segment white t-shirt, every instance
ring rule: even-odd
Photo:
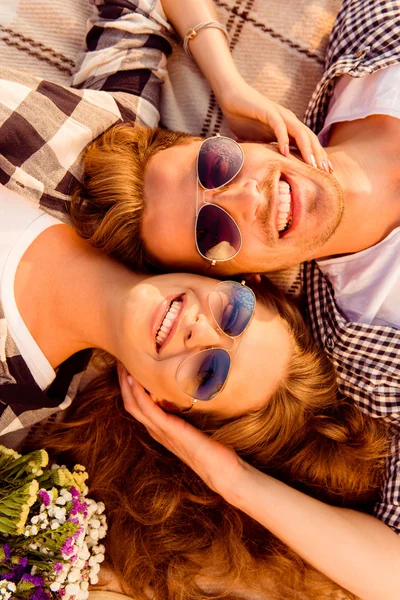
[[[38,235],[49,227],[60,223],[59,221],[40,210],[36,204],[21,197],[0,184],[0,302],[3,308],[4,318],[0,321],[3,328],[8,328],[9,332],[14,340],[22,357],[26,363],[35,380],[42,390],[46,389],[55,378],[55,372],[27,328],[19,312],[15,301],[14,290],[15,275],[20,261],[25,252]],[[5,338],[6,330],[0,333]]]
[[[341,257],[318,261],[319,267],[332,283],[337,303],[348,320],[368,324],[389,325],[400,328],[400,311],[398,305],[400,294],[400,228],[396,228],[381,242],[361,252]],[[318,137],[324,146],[328,142],[330,129],[334,123],[361,119],[374,114],[382,114],[400,118],[400,64],[388,68],[360,78],[353,78],[347,75],[342,76],[336,85],[330,103],[324,126]]]

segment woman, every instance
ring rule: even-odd
[[[49,436],[44,431],[40,442],[64,460],[81,461],[91,472],[91,495],[106,502],[108,516],[107,565],[113,574],[105,573],[101,582],[110,591],[124,591],[137,600],[146,598],[150,590],[156,599],[222,597],[280,598],[322,598],[338,587],[318,573],[275,536],[212,491],[184,464],[152,440],[144,429],[124,413],[115,365],[111,367],[82,397],[65,423]],[[239,497],[242,490],[241,461],[228,464],[226,455],[237,456],[221,444],[237,451],[243,459],[269,476],[272,481],[317,504],[322,504],[305,493],[339,507],[330,510],[367,509],[376,496],[383,476],[383,458],[386,452],[386,431],[382,424],[361,415],[357,408],[345,401],[338,401],[334,371],[323,355],[316,350],[298,311],[267,282],[263,281],[255,290],[260,308],[269,310],[261,327],[271,327],[276,317],[287,332],[280,330],[279,338],[291,340],[289,356],[275,338],[268,360],[258,363],[261,346],[244,350],[255,367],[241,389],[239,384],[230,386],[230,376],[221,393],[209,401],[192,403],[188,397],[175,393],[173,410],[185,411],[184,418],[210,434],[221,453],[214,466],[214,457],[200,436],[187,452],[202,456],[205,465],[213,466],[213,480],[204,477],[207,466],[199,473],[215,491],[232,488]],[[146,383],[153,399],[141,414],[129,393],[129,383],[119,367],[126,408],[148,426],[153,435],[162,419],[153,418],[152,408],[159,412],[155,404],[171,398],[166,388],[166,373],[156,381]],[[271,367],[278,376],[276,359],[285,364],[277,387],[265,402],[256,401],[261,380],[271,379]],[[167,424],[171,418],[171,436],[175,437],[177,423],[189,437],[194,433],[188,423],[160,411]],[[256,317],[256,312],[232,361],[233,369]],[[222,474],[219,459],[228,465]],[[211,307],[217,306],[216,297],[209,302]],[[271,330],[262,337],[273,335]]]

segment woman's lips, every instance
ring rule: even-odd
[[[154,341],[156,352],[158,353],[167,345],[174,335],[184,310],[186,294],[180,294],[168,297],[162,302],[156,311],[152,321],[151,329],[152,337]]]

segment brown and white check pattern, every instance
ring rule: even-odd
[[[115,123],[127,120],[153,126],[159,121],[158,109],[160,86],[165,76],[166,56],[170,51],[168,39],[169,27],[156,9],[157,0],[96,0],[97,16],[93,18],[87,38],[87,47],[73,80],[74,87],[64,86],[0,67],[0,183],[39,205],[44,210],[61,220],[68,221],[68,207],[72,189],[81,176],[81,155],[86,145]],[[73,356],[59,367],[56,378],[45,394],[38,387],[9,332],[0,301],[0,435],[6,435],[28,427],[69,405],[77,393],[91,353],[85,352]]]
[[[329,281],[321,272],[315,262],[304,265],[304,289],[307,295],[309,321],[315,338],[324,348],[336,367],[341,391],[356,402],[362,411],[374,417],[380,417],[391,423],[393,434],[391,458],[387,461],[385,482],[381,492],[381,498],[375,509],[375,515],[400,534],[400,330],[391,327],[375,326],[346,322],[335,303],[334,292]],[[305,122],[317,133],[322,129],[336,78],[344,74],[359,77],[400,62],[400,48],[398,37],[400,26],[400,0],[344,0],[328,44],[325,73],[312,98],[306,113]]]
[[[339,388],[343,395],[351,398],[364,413],[376,418],[383,418],[390,424],[393,434],[391,456],[387,461],[385,482],[381,492],[381,498],[375,509],[375,515],[400,534],[400,330],[388,326],[370,325],[346,321],[335,303],[334,292],[331,284],[314,261],[304,265],[303,280],[306,297],[309,324],[314,337],[323,348],[335,366],[337,372]]]

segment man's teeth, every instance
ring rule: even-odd
[[[291,218],[291,197],[290,193],[291,189],[289,184],[283,180],[279,180],[279,202],[277,214],[277,226],[278,232],[282,232],[288,225]]]
[[[176,319],[181,307],[182,300],[174,300],[171,304],[166,314],[156,335],[156,344],[159,348],[164,342],[168,336],[171,329]]]

